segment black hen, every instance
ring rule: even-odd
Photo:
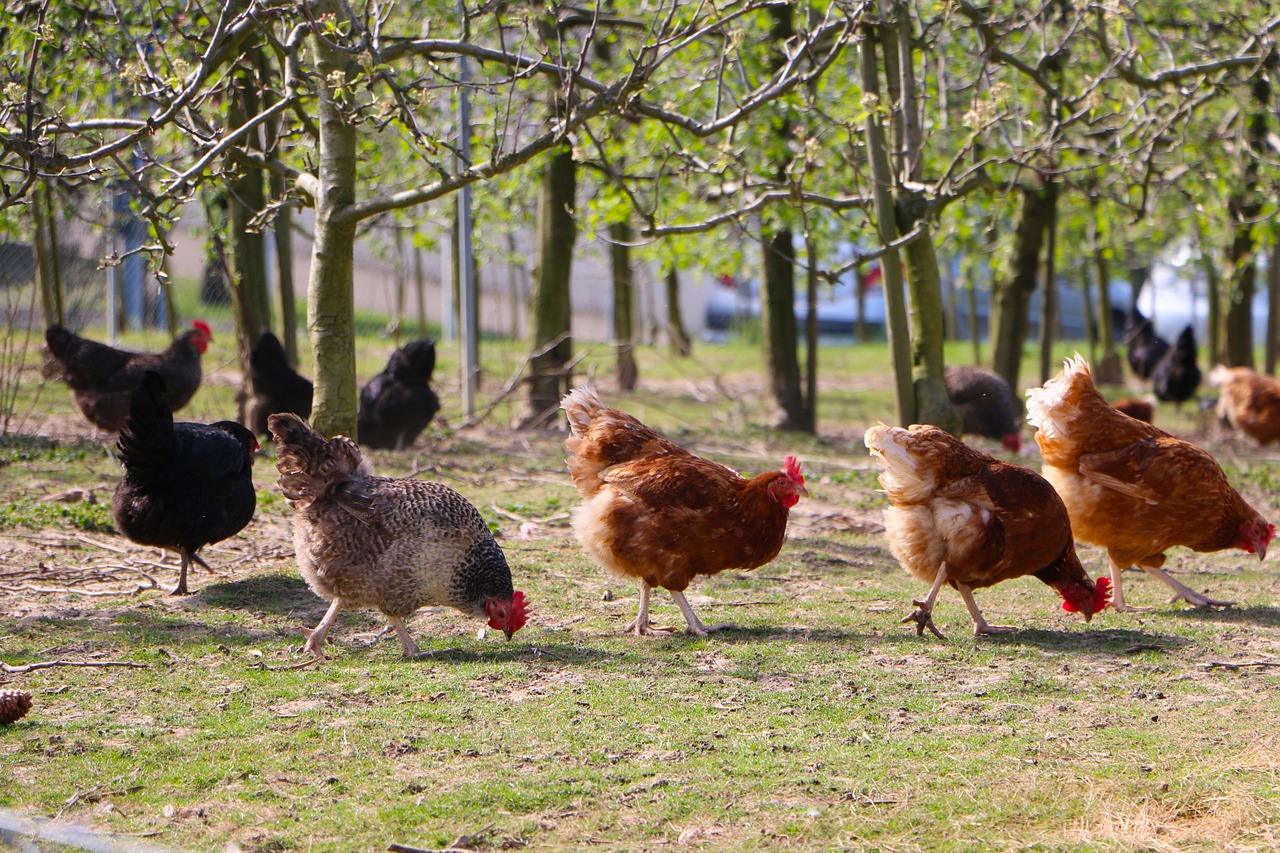
[[[1126,323],[1124,340],[1127,345],[1127,361],[1134,374],[1143,379],[1150,379],[1154,369],[1170,348],[1168,342],[1158,336],[1152,323],[1135,307],[1130,310]]]
[[[1152,374],[1153,389],[1159,400],[1175,402],[1175,408],[1194,395],[1202,379],[1202,374],[1196,363],[1197,349],[1193,328],[1188,325],[1179,335],[1173,348],[1169,350],[1156,366]]]
[[[1006,450],[1017,452],[1021,449],[1020,431],[1022,416],[1022,408],[1005,379],[992,371],[972,366],[954,366],[945,368],[944,381],[948,395],[963,417],[963,432],[1000,440]]]
[[[132,398],[130,411],[117,443],[126,474],[115,490],[112,509],[119,532],[136,543],[176,550],[181,558],[180,578],[173,595],[187,595],[186,572],[192,561],[209,568],[197,552],[202,546],[223,540],[241,531],[254,516],[256,496],[251,477],[254,452],[259,441],[241,424],[225,420],[210,425],[183,422],[175,423],[164,390],[164,380],[158,373],[147,371]]]
[[[164,379],[172,412],[186,405],[199,387],[202,377],[201,358],[212,338],[209,325],[196,319],[192,329],[179,336],[161,353],[137,353],[116,348],[76,335],[62,326],[54,325],[46,330],[45,360],[42,369],[44,377],[61,379],[71,388],[74,401],[84,418],[97,428],[112,432],[120,431],[129,413],[133,393],[139,386],[145,372],[154,371]]]
[[[250,380],[254,399],[249,416],[249,426],[257,436],[269,436],[268,417],[272,414],[282,412],[294,413],[303,418],[309,418],[313,400],[313,383],[299,374],[289,365],[284,348],[278,338],[269,330],[262,334],[250,353]]]
[[[385,369],[366,384],[361,392],[358,426],[359,442],[371,448],[400,450],[410,446],[439,410],[440,400],[429,385],[435,363],[435,342],[428,338],[406,344],[391,355]]]

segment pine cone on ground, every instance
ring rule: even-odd
[[[32,698],[30,693],[17,690],[0,690],[0,725],[14,723],[28,713],[32,706]]]

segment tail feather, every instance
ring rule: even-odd
[[[345,485],[368,476],[371,471],[357,445],[344,435],[326,439],[314,431],[305,420],[291,413],[278,413],[270,416],[267,424],[278,446],[277,468],[281,474],[280,485],[285,497],[301,507],[306,507],[323,497],[334,494]]]
[[[118,440],[118,447],[122,461],[127,468],[136,468],[165,463],[165,457],[161,451],[169,445],[174,432],[173,414],[165,392],[165,381],[161,375],[153,371],[147,371],[138,387],[132,394],[129,413]]]
[[[566,411],[571,432],[575,437],[579,437],[585,433],[589,427],[592,419],[599,412],[607,408],[594,391],[584,387],[573,390],[562,399],[560,407]]]

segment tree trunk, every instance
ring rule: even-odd
[[[1258,163],[1270,148],[1267,139],[1267,120],[1271,104],[1271,88],[1266,76],[1258,75],[1253,81],[1254,112],[1250,114],[1246,128],[1246,147],[1242,155],[1244,159],[1243,176],[1238,192],[1227,203],[1233,229],[1229,268],[1232,272],[1229,302],[1224,313],[1224,361],[1229,366],[1254,367],[1254,355],[1252,321],[1252,305],[1257,284],[1256,241],[1254,229],[1262,210]]]
[[[1012,247],[1008,262],[1008,269],[996,277],[993,289],[991,311],[991,341],[993,370],[1005,378],[1012,388],[1018,388],[1021,359],[1027,330],[1030,296],[1036,288],[1040,252],[1043,241],[1048,210],[1043,189],[1023,186],[1020,196]]]
[[[43,320],[46,327],[56,324],[62,325],[64,320],[59,291],[59,283],[55,272],[54,257],[56,246],[51,218],[51,205],[47,203],[51,192],[47,182],[39,182],[30,206],[32,217],[32,243],[35,279],[40,298]]]
[[[795,321],[795,255],[792,231],[782,227],[768,235],[764,241],[762,263],[761,322],[768,373],[773,398],[780,410],[778,427],[786,430],[813,431],[812,420],[801,394],[800,373],[797,351],[797,325]]]
[[[880,259],[886,308],[886,330],[895,382],[895,404],[897,425],[906,426],[916,421],[916,397],[912,373],[911,338],[907,315],[905,291],[897,249],[888,249]],[[867,143],[866,150],[871,169],[875,219],[879,241],[885,246],[892,244],[898,236],[894,205],[891,190],[893,178],[888,149],[878,110],[866,110],[864,125]],[[876,48],[878,37],[877,27],[869,23],[862,26],[863,42],[860,52],[860,78],[865,98],[872,100],[879,98],[879,72]]]
[[[1269,375],[1275,375],[1277,352],[1280,347],[1280,241],[1275,241],[1272,246],[1269,255],[1267,274],[1268,307],[1264,358],[1265,372]]]
[[[679,298],[679,281],[676,269],[673,265],[665,275],[667,315],[667,333],[672,354],[682,357],[689,357],[692,352],[691,341],[683,322]]]
[[[1059,189],[1057,181],[1049,180],[1045,187],[1045,201],[1047,209],[1046,226],[1046,247],[1044,263],[1044,276],[1040,338],[1040,385],[1048,382],[1052,375],[1052,349],[1058,324],[1058,294],[1056,284],[1056,256],[1057,212]]]
[[[317,59],[315,82],[319,95],[319,144],[318,167],[319,188],[315,200],[315,222],[307,305],[307,324],[315,362],[315,386],[311,420],[318,433],[329,436],[341,433],[356,439],[358,401],[355,368],[353,266],[356,222],[340,214],[355,201],[357,131],[338,107],[332,81],[341,80],[346,56],[330,46],[326,38],[314,37],[311,43]],[[316,3],[317,16],[330,13],[341,16],[342,5],[334,0]]]
[[[635,300],[635,272],[631,262],[630,245],[634,238],[633,230],[628,223],[620,222],[609,225],[613,288],[613,335],[617,349],[617,371],[619,388],[624,391],[633,391],[638,381],[638,371],[634,352],[635,330],[634,316]]]
[[[297,367],[299,363],[297,340],[297,315],[294,276],[292,238],[292,210],[288,204],[278,207],[274,227],[277,270],[281,316],[281,339],[290,365]],[[281,197],[284,189],[283,181],[273,176],[272,181],[272,193],[277,198]]]
[[[931,233],[927,229],[905,247],[907,296],[910,319],[910,351],[915,420],[936,425],[958,435],[962,424],[959,414],[950,401],[943,379],[945,326],[943,312],[941,275]],[[881,6],[888,19],[880,30],[879,44],[884,53],[884,67],[893,135],[893,153],[897,167],[892,174],[893,216],[897,233],[908,233],[917,226],[923,213],[919,197],[905,187],[921,177],[923,139],[918,119],[917,89],[915,81],[911,15],[904,0],[886,0]]]
[[[795,253],[792,230],[782,225],[769,224],[762,227],[761,240],[763,251],[761,287],[761,321],[768,375],[774,401],[779,409],[778,428],[812,432],[815,428],[812,413],[803,397],[797,349],[798,335],[794,309],[795,285]],[[772,52],[771,65],[775,71],[785,63],[787,41],[794,37],[793,7],[789,4],[778,4],[767,8],[772,20],[769,37]],[[787,180],[788,154],[792,140],[793,123],[788,115],[774,121],[773,133],[779,153],[773,164],[777,180]]]
[[[247,423],[247,403],[251,395],[249,380],[249,359],[251,348],[261,334],[271,329],[265,241],[262,232],[251,227],[253,220],[265,208],[264,175],[260,170],[243,167],[229,184],[227,192],[230,278],[229,282],[238,334],[237,338],[241,371],[241,386],[237,397],[239,422]],[[259,96],[254,80],[249,72],[243,71],[236,76],[228,106],[228,126],[238,127],[259,111]]]
[[[565,374],[572,357],[570,280],[573,248],[576,237],[576,226],[573,218],[576,184],[576,171],[571,149],[564,147],[548,155],[541,178],[538,201],[536,265],[531,306],[532,351],[529,390],[526,412],[520,424],[521,428],[538,427],[550,421],[570,380]]]

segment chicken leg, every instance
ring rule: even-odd
[[[409,633],[402,617],[392,616],[388,616],[388,621],[402,643],[403,654],[405,658],[414,658],[422,655],[421,651]]]
[[[636,618],[624,629],[623,633],[634,633],[638,636],[650,636],[660,633],[668,633],[673,629],[667,628],[659,628],[652,626],[649,620],[649,606],[650,594],[652,587],[646,582],[641,583],[639,609]]]
[[[301,626],[301,630],[307,639],[301,651],[305,653],[311,653],[318,662],[326,659],[322,649],[326,636],[336,619],[343,605],[342,599],[335,597],[323,618],[314,629],[310,629],[305,626]]]
[[[1168,585],[1175,593],[1170,602],[1185,601],[1197,607],[1232,607],[1236,602],[1216,599],[1195,591],[1178,581],[1158,567],[1141,567],[1144,571]],[[1113,591],[1112,607],[1118,612],[1136,612],[1147,609],[1126,604],[1124,600],[1121,577],[1123,568],[1112,558],[1110,569]]]
[[[1016,626],[991,625],[987,623],[978,606],[970,588],[963,584],[958,584],[957,589],[963,600],[970,614],[974,624],[974,636],[978,637],[1004,633],[1012,633],[1019,630]]]
[[[687,633],[703,638],[712,632],[733,628],[733,625],[727,624],[708,626],[704,625],[699,619],[682,592],[673,591],[671,596],[684,615],[687,623]]]
[[[186,548],[182,548],[178,551],[180,559],[180,571],[178,583],[171,592],[169,596],[184,596],[189,594],[187,583],[187,572],[193,556]]]
[[[944,562],[939,565],[932,588],[924,600],[912,600],[917,609],[900,621],[900,625],[914,621],[916,625],[917,635],[921,636],[927,627],[937,638],[946,639],[932,621],[932,609],[940,589],[947,577],[946,563]]]
[[[1150,567],[1144,567],[1145,571],[1162,581],[1173,589],[1175,594],[1169,602],[1185,601],[1196,607],[1233,607],[1237,602],[1216,599],[1200,593],[1181,583],[1160,568]]]

